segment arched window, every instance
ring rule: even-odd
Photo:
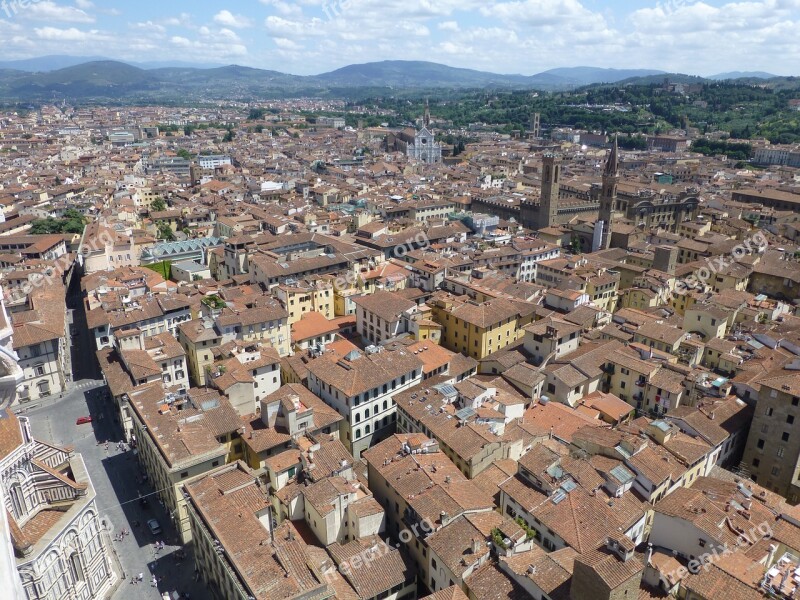
[[[11,484],[9,491],[15,518],[19,520],[26,514],[27,510],[25,503],[21,485],[17,482]]]
[[[385,400],[383,402],[383,410],[386,410],[388,407],[388,402],[389,401]]]
[[[358,413],[356,413],[355,416],[355,421],[356,423],[360,423],[361,421],[361,415]]]
[[[80,557],[77,552],[73,552],[69,557],[69,564],[70,574],[73,582],[84,581],[83,569],[82,569]]]
[[[361,431],[358,427],[355,431],[354,440],[359,439],[361,436]]]
[[[368,407],[365,411],[364,416],[365,418],[369,418],[370,414],[370,410]]]
[[[368,423],[365,427],[365,435],[366,435],[370,434],[371,430],[371,428],[369,424]]]

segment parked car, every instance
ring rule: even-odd
[[[82,416],[77,419],[76,424],[77,425],[85,424],[93,422],[92,421],[92,417],[90,416]]]
[[[161,527],[157,519],[151,519],[147,521],[147,525],[150,531],[154,535],[159,535],[162,531]]]

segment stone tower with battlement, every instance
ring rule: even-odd
[[[541,189],[540,199],[537,222],[537,229],[551,227],[557,224],[557,219],[560,188],[561,164],[560,158],[554,154],[546,153],[543,158]]]

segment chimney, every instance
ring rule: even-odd
[[[482,546],[482,540],[478,539],[473,539],[471,545],[471,550],[473,555],[477,554],[480,550]]]
[[[645,563],[646,567],[650,565],[650,563],[653,551],[653,547],[652,544],[648,544]]]
[[[766,565],[768,569],[774,563],[775,555],[777,551],[777,545],[773,544],[771,544],[770,543],[768,556]]]

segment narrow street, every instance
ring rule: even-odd
[[[205,586],[194,581],[194,564],[190,546],[184,549],[177,544],[177,536],[168,513],[162,506],[149,483],[143,481],[143,472],[132,450],[119,450],[117,443],[122,437],[102,381],[80,381],[76,389],[64,395],[63,399],[53,398],[28,407],[17,407],[19,414],[30,418],[34,437],[63,446],[71,446],[82,455],[96,492],[96,503],[101,519],[105,521],[109,534],[108,538],[125,577],[112,597],[116,600],[157,600],[162,592],[177,592],[197,599],[208,598]],[[156,536],[149,531],[146,524],[149,519],[157,519],[164,532]],[[91,414],[93,420],[90,424],[76,425],[77,418]],[[129,582],[139,574],[143,573],[143,583],[134,585]],[[123,529],[131,532],[119,541],[113,539]],[[163,579],[157,587],[151,587],[152,575]],[[156,541],[164,542],[164,549],[155,553]],[[186,556],[181,560],[176,553],[182,549]],[[146,506],[140,500],[141,495],[148,498]]]
[[[71,336],[72,378],[73,382],[90,379],[98,379],[102,377],[95,355],[96,349],[87,326],[85,310],[80,287],[80,278],[78,273],[74,273],[66,297],[67,308],[72,314]]]

